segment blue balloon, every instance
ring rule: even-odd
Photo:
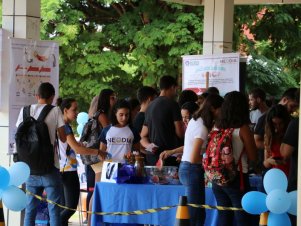
[[[83,130],[84,126],[83,124],[79,124],[77,127],[77,132],[80,136],[81,135]]]
[[[270,226],[291,226],[291,222],[289,217],[286,213],[282,214],[275,214],[270,212],[268,218],[268,220],[267,225]]]
[[[13,211],[19,211],[23,210],[26,206],[26,196],[24,192],[17,187],[15,186],[9,186],[3,193],[2,195],[2,199],[5,206],[9,209]]]
[[[266,200],[266,205],[270,212],[277,214],[281,214],[287,212],[289,209],[291,205],[291,200],[289,195],[286,191],[278,189],[275,189],[268,194]]]
[[[8,186],[10,179],[10,175],[7,169],[3,167],[0,166],[0,189],[4,190]]]
[[[292,214],[293,215],[297,216],[297,191],[293,191],[289,193],[288,192],[291,201],[291,205],[289,209],[288,208],[288,213]]]
[[[283,171],[279,169],[271,169],[265,174],[263,182],[265,190],[267,194],[273,190],[275,189],[279,189],[285,191],[287,190],[288,183],[287,178]]]
[[[0,191],[0,201],[2,198],[3,190],[1,188]]]
[[[242,208],[247,212],[251,214],[260,214],[264,212],[268,211],[268,209],[266,205],[266,199],[267,195],[261,192],[256,191],[252,191],[247,193],[243,196],[241,204],[242,204]]]
[[[30,169],[28,165],[24,162],[17,162],[10,166],[10,168],[8,169],[10,176],[10,180],[9,185],[19,186],[20,185],[27,181],[30,175]]]
[[[80,112],[77,116],[77,123],[80,124],[84,124],[88,121],[89,117],[89,115],[85,112]]]

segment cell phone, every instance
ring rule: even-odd
[[[274,161],[275,159],[276,164],[281,165],[279,164],[283,164],[282,160],[284,159],[281,157],[273,157]]]
[[[273,157],[274,160],[278,161],[284,159],[281,157]]]

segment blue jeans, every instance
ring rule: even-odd
[[[41,196],[44,190],[45,190],[48,199],[56,203],[60,203],[61,191],[61,178],[59,172],[59,170],[55,168],[49,174],[41,175],[43,176],[37,175],[30,175],[29,179],[26,182],[26,189],[30,192],[37,195]],[[25,212],[24,226],[35,226],[35,221],[37,210],[40,200],[39,200],[31,195],[27,194],[27,203],[26,207]],[[48,208],[50,220],[50,226],[61,226],[60,212],[60,208],[58,206],[48,203]]]
[[[228,186],[219,186],[212,182],[212,189],[216,199],[218,206],[230,207],[234,207],[241,208],[241,200],[244,194],[250,190],[249,179],[247,174],[243,174],[244,186],[244,191],[240,191],[240,176],[238,175],[234,181]],[[235,219],[236,226],[251,226],[252,219],[250,215],[244,211],[218,211],[218,226],[229,226],[233,225]]]
[[[201,164],[191,164],[190,162],[182,161],[179,168],[179,177],[180,181],[185,187],[185,193],[187,197],[188,203],[197,204],[205,204],[205,193],[204,176],[204,172],[203,168]],[[205,209],[201,208],[197,208],[191,207],[189,206],[190,221],[192,226],[203,226],[205,221],[206,213],[205,214]]]

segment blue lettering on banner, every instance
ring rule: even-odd
[[[199,65],[199,61],[193,60],[189,61],[185,61],[185,65],[188,66],[195,66]]]

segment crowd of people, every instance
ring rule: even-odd
[[[54,153],[55,165],[51,173],[44,175],[31,175],[26,184],[27,190],[40,196],[44,189],[49,199],[73,209],[77,207],[80,192],[77,168],[76,154],[87,155],[96,155],[103,160],[109,155],[113,161],[125,163],[124,156],[134,151],[144,156],[146,165],[155,166],[158,160],[162,160],[166,166],[179,166],[179,180],[185,187],[185,192],[189,203],[200,204],[205,204],[205,173],[202,163],[208,142],[208,138],[212,131],[221,129],[225,130],[231,127],[234,163],[241,165],[235,170],[239,171],[234,179],[226,186],[212,182],[212,188],[218,206],[233,207],[241,208],[241,200],[244,194],[250,190],[249,173],[263,174],[270,168],[279,168],[287,175],[289,184],[288,191],[297,190],[298,121],[298,117],[291,116],[299,107],[299,89],[291,88],[284,92],[278,104],[268,103],[265,92],[259,88],[250,91],[248,95],[237,91],[232,91],[222,97],[216,87],[210,87],[200,96],[189,90],[180,92],[177,102],[178,85],[176,80],[170,76],[164,76],[160,78],[159,91],[151,87],[143,86],[137,92],[137,98],[123,99],[118,99],[116,92],[110,89],[103,89],[91,102],[88,116],[93,117],[97,112],[97,118],[101,128],[99,138],[99,148],[88,148],[83,144],[77,141],[70,125],[76,119],[78,112],[78,105],[74,98],[58,99],[57,103],[58,107],[53,108],[45,119],[53,146],[58,139],[58,151]],[[228,226],[236,222],[236,226],[247,226],[251,224],[250,215],[243,211],[218,211],[218,226]],[[37,97],[39,102],[31,106],[31,116],[37,118],[46,104],[52,104],[55,95],[53,86],[49,83],[42,83],[39,88]],[[69,218],[75,213],[71,210],[62,209],[49,203],[50,226],[67,226]],[[93,165],[86,166],[86,171],[88,182],[88,192],[87,206],[92,209],[91,197],[93,192],[94,183],[100,181],[102,166],[102,161]],[[34,222],[38,200],[28,195],[24,226],[35,226]],[[189,207],[191,225],[196,226],[204,225],[206,217],[205,209]],[[23,121],[23,109],[20,110],[17,126]],[[91,216],[88,216],[88,225],[91,225]],[[296,225],[295,217],[291,217],[292,223]]]

